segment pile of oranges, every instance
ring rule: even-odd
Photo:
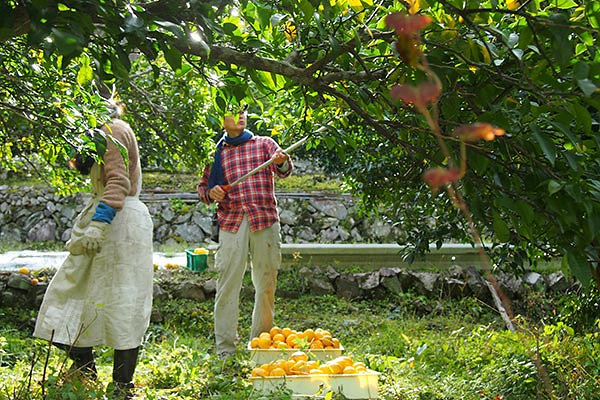
[[[340,356],[328,361],[324,362],[309,359],[308,355],[302,351],[296,351],[287,359],[280,359],[257,366],[252,370],[251,375],[254,377],[274,377],[298,375],[327,375],[350,374],[356,374],[367,373],[367,369],[364,363],[360,362],[354,362],[350,356]]]
[[[329,331],[319,328],[300,331],[293,330],[287,327],[284,328],[274,327],[268,332],[262,332],[258,336],[251,339],[250,344],[250,348],[255,349],[309,349],[313,350],[318,349],[340,349],[340,341],[332,335]]]

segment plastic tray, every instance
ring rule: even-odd
[[[349,399],[378,399],[378,381],[379,373],[368,369],[367,373],[355,374],[323,375],[296,375],[281,377],[250,377],[250,380],[256,390],[262,393],[278,393],[284,388],[291,390],[294,396],[311,397],[321,397],[329,392],[340,393]]]

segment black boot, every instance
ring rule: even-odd
[[[71,368],[82,373],[88,378],[93,380],[97,380],[97,374],[92,347],[76,347],[58,343],[54,343],[55,346],[67,352],[68,356],[73,362]]]
[[[132,382],[137,362],[139,351],[139,347],[126,350],[115,350],[114,353],[113,378],[114,386],[113,398],[117,400],[133,399],[133,394],[132,390],[134,386]]]

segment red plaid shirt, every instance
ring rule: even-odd
[[[274,174],[283,179],[292,173],[293,165],[290,159],[287,171],[280,171],[274,163],[248,178],[231,189],[218,207],[218,217],[220,229],[235,233],[237,232],[242,221],[244,214],[248,215],[251,231],[257,231],[269,227],[279,220],[277,208],[277,203],[274,192]],[[254,136],[252,139],[238,146],[224,144],[222,150],[222,157],[223,171],[226,182],[230,183],[267,161],[280,147],[272,138],[263,136]],[[210,174],[210,164],[205,167],[203,175],[197,187],[199,198],[208,205],[214,201],[209,198],[208,178]]]

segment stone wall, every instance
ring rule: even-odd
[[[360,215],[353,199],[349,196],[279,193],[278,197],[281,220],[282,242],[287,243],[395,243],[401,233],[397,227],[372,215]],[[51,188],[35,187],[17,187],[2,185],[0,189],[0,240],[18,242],[67,241],[75,218],[89,197],[86,192],[64,197],[56,195]],[[176,243],[210,243],[211,219],[214,207],[209,207],[198,201],[194,193],[167,193],[154,191],[143,193],[141,197],[148,207],[154,222],[154,239],[157,244]]]
[[[352,301],[376,298],[387,298],[393,302],[401,292],[410,292],[432,299],[453,299],[470,296],[475,297],[493,307],[493,301],[484,279],[474,267],[456,265],[441,273],[425,272],[396,267],[379,269],[367,272],[349,272],[336,270],[333,266],[313,267],[302,266],[297,274],[282,272],[278,280],[277,296],[283,298],[296,298],[302,294],[309,294],[313,296],[338,296]],[[195,273],[185,269],[161,270],[155,272],[153,300],[181,298],[202,301],[213,299],[216,291],[216,282],[212,273]],[[37,309],[40,305],[49,282],[54,274],[54,270],[40,270],[33,273],[9,272],[0,272],[0,307],[11,307]],[[580,288],[579,284],[565,277],[561,270],[545,276],[535,272],[529,272],[520,277],[500,273],[496,278],[500,289],[510,301],[523,299],[531,292],[545,293],[549,296],[561,296],[568,291]],[[242,296],[249,299],[254,298],[252,285],[243,287]]]

